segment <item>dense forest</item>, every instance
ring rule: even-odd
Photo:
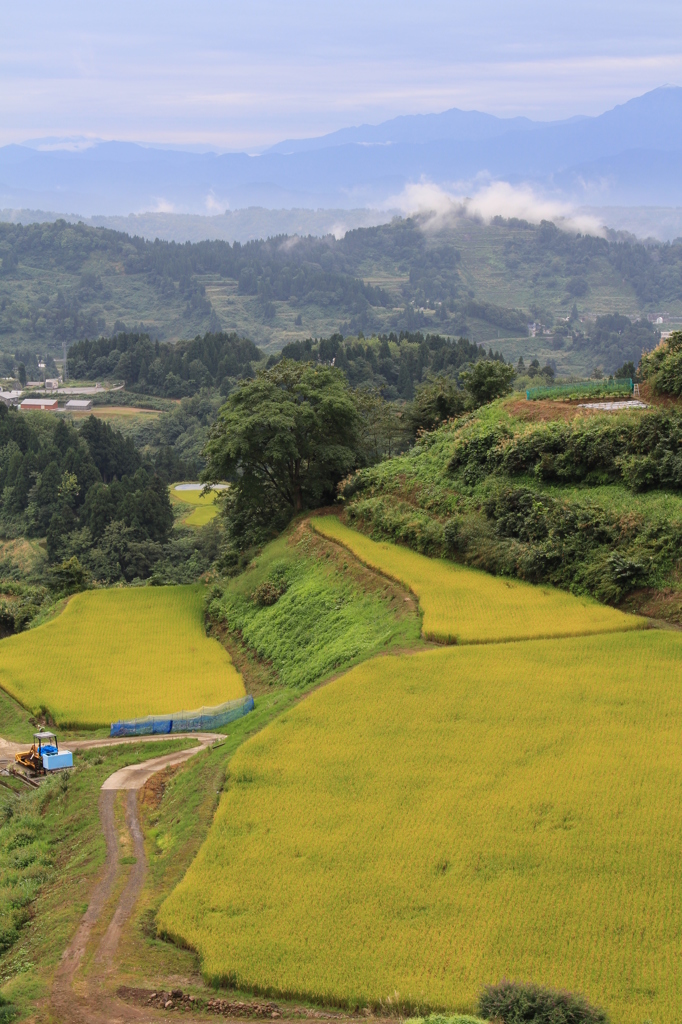
[[[665,306],[682,313],[682,248],[681,244],[646,245],[630,240],[571,235],[546,222],[539,226],[498,218],[488,226],[464,217],[435,228],[413,218],[378,227],[352,230],[342,238],[276,238],[244,244],[215,241],[180,244],[145,240],[109,230],[59,222],[40,225],[0,224],[0,349],[8,352],[27,345],[56,355],[63,343],[122,333],[148,333],[152,339],[174,341],[208,333],[234,332],[272,350],[310,335],[387,333],[405,331],[468,337],[472,341],[527,335],[528,322],[538,321],[550,332],[563,356],[582,366],[587,357],[580,345],[559,345],[571,305],[579,306],[583,338],[596,341],[582,313],[596,303],[598,313],[641,314]]]
[[[148,579],[154,571],[171,579],[193,579],[208,563],[195,553],[207,540],[197,536],[195,544],[170,537],[174,519],[167,488],[168,476],[143,457],[131,439],[94,417],[89,417],[78,429],[64,419],[48,416],[27,416],[0,405],[0,532],[3,537],[46,538],[47,556],[56,573],[52,581],[57,592],[69,592],[70,587],[80,588],[88,577],[111,583],[120,580]],[[0,563],[0,576],[20,579],[15,566]]]
[[[234,334],[208,334],[176,345],[154,341],[147,335],[121,333],[111,338],[103,338],[93,341],[83,340],[68,350],[68,372],[71,379],[114,378],[125,382],[128,387],[140,390],[147,394],[179,398],[197,393],[201,388],[211,386],[227,393],[237,380],[253,374],[252,364],[261,360],[264,356],[253,343]]]
[[[215,388],[227,396],[240,380],[253,376],[257,365],[265,363],[266,355],[249,341],[234,334],[211,334],[174,345],[152,341],[148,335],[120,334],[112,338],[80,342],[68,350],[68,370],[70,378],[95,380],[108,377],[124,381],[128,390],[148,395],[177,398],[197,395],[202,389]],[[346,340],[338,333],[326,338],[293,342],[285,345],[280,354],[269,356],[266,366],[272,366],[281,358],[324,363],[341,368],[352,387],[371,386],[377,388],[385,400],[412,400],[417,386],[429,376],[442,373],[452,375],[469,363],[485,357],[486,350],[462,338],[456,341],[438,334],[399,332],[368,339],[361,335]],[[503,358],[490,348],[488,358]]]

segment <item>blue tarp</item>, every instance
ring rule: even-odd
[[[201,731],[216,729],[249,713],[254,707],[253,697],[248,696],[213,707],[204,707],[191,711],[182,711],[175,713],[111,723],[110,736],[114,737]]]

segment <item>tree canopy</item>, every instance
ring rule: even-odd
[[[476,406],[484,404],[509,393],[512,389],[512,385],[516,372],[513,366],[504,363],[500,361],[483,360],[476,363],[471,370],[465,371],[460,374],[460,378]]]
[[[332,501],[337,483],[356,466],[359,431],[359,416],[345,376],[336,368],[285,359],[270,369],[258,372],[253,380],[243,380],[223,406],[205,449],[207,464],[204,480],[232,480],[232,486],[227,500],[228,518],[233,536],[247,540],[255,536],[258,528],[280,527],[295,513]]]

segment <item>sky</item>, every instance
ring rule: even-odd
[[[225,0],[24,0],[0,5],[0,145],[44,138],[112,139],[254,152],[283,139],[317,135],[350,125],[379,122],[401,114],[437,112],[454,107],[482,110],[502,116],[525,115],[541,121],[601,112],[664,83],[682,85],[682,4],[677,0],[451,0]]]

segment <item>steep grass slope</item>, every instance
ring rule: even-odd
[[[58,725],[100,726],[122,718],[192,709],[204,705],[214,705],[244,695],[243,681],[224,649],[213,639],[206,638],[203,622],[203,587],[189,586],[132,588],[91,591],[74,596],[59,617],[40,627],[0,640],[0,686],[27,708],[47,710]]]
[[[327,516],[311,520],[316,531],[346,547],[366,565],[400,582],[416,594],[424,615],[423,634],[428,639],[449,643],[485,643],[534,638],[583,635],[646,628],[646,619],[624,614],[588,598],[578,598],[550,587],[537,587],[512,580],[494,577],[482,571],[463,567],[450,562],[428,558],[406,548],[383,542],[378,543],[341,523],[337,517]]]
[[[321,681],[334,672],[388,649],[413,647],[420,643],[420,623],[414,601],[405,599],[404,592],[362,567],[354,557],[312,532],[306,522],[299,523],[265,548],[244,574],[229,582],[222,594],[213,600],[209,608],[210,617],[247,646],[268,669],[269,681],[301,689]]]
[[[445,649],[370,660],[316,692],[244,745],[231,761],[228,786],[208,838],[182,883],[160,909],[159,926],[199,950],[205,974],[212,980],[351,1005],[393,1000],[405,1005],[471,1009],[481,985],[508,976],[582,991],[624,1024],[674,1019],[682,999],[682,980],[677,963],[682,911],[678,897],[682,877],[677,841],[681,829],[682,639],[677,633],[652,631]]]

